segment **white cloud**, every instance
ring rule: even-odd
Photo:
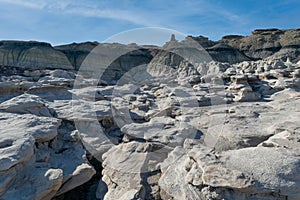
[[[42,5],[32,1],[16,0],[13,1],[9,0],[0,0],[1,3],[7,3],[17,5],[31,8],[40,9],[42,8]]]
[[[98,4],[93,4],[93,2],[87,2],[89,1],[83,3],[78,1],[73,1],[67,0],[69,1],[45,0],[36,1],[30,0],[13,0],[15,1],[7,0],[0,0],[0,3],[7,3],[25,7],[36,9],[45,10],[53,12],[56,12],[79,15],[87,17],[93,17],[113,19],[122,20],[128,21],[135,24],[146,26],[153,26],[158,24],[152,23],[147,19],[130,11],[113,8],[110,8],[107,6],[102,4],[98,2]],[[104,8],[104,7],[108,7],[108,8]]]
[[[241,23],[241,20],[239,16],[215,5],[211,1],[201,0],[182,1],[174,0],[168,0],[164,1],[156,0],[148,1],[144,3],[131,1],[102,1],[88,0],[84,1],[74,0],[66,0],[62,1],[58,0],[13,0],[15,1],[7,0],[0,0],[0,4],[2,2],[21,6],[34,9],[44,10],[57,13],[77,15],[87,17],[93,17],[107,19],[112,19],[126,21],[140,26],[163,27],[173,28],[180,27],[181,31],[185,31],[194,26],[200,26],[206,23],[214,23],[216,19],[228,20],[229,23]],[[195,21],[188,22],[189,17],[194,17]]]
[[[55,12],[56,11],[75,14],[92,17],[108,18],[124,20],[143,25],[158,25],[159,21],[163,21],[172,17],[196,14],[201,15],[219,15],[233,21],[238,20],[238,16],[228,11],[221,8],[217,8],[208,1],[185,1],[185,2],[173,0],[162,1],[153,1],[148,4],[149,8],[136,8],[131,1],[126,5],[123,4],[123,9],[118,8],[122,3],[105,1],[90,1],[66,0],[62,1],[56,0],[13,0],[15,1],[7,0],[0,0],[0,2],[8,3],[31,8],[42,9]],[[154,21],[153,23],[149,23],[149,21]]]
[[[140,16],[132,13],[128,11],[116,9],[99,9],[95,8],[79,7],[72,7],[74,8],[69,8],[63,11],[67,12],[65,13],[75,14],[88,17],[92,17],[107,18],[112,19],[123,20],[128,21],[135,24],[146,26],[154,26],[155,24],[150,22],[149,20],[142,19],[144,18]]]

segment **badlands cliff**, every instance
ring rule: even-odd
[[[255,200],[300,199],[300,29],[288,30],[266,29],[253,31],[251,36],[226,35],[219,41],[212,41],[202,36],[189,36],[183,41],[170,40],[163,47],[114,44],[103,44],[95,42],[76,43],[53,47],[48,43],[28,41],[0,41],[0,199],[9,200],[18,199],[31,200],[94,199],[117,200],[143,199],[182,200],[233,200]]]

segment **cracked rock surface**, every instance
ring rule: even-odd
[[[253,31],[253,36],[226,36],[218,42],[211,41],[204,37],[188,37],[183,41],[172,40],[162,47],[152,47],[132,45],[88,43],[65,45],[53,48],[50,44],[35,42],[1,41],[0,47],[0,199],[49,200],[77,199],[126,200],[142,199],[169,200],[220,200],[225,199],[250,200],[296,200],[300,199],[300,93],[299,30],[284,31],[275,29]],[[128,53],[113,61],[97,80],[90,71],[79,71],[80,67],[87,55],[100,44],[102,61],[109,57],[111,52],[124,51]],[[198,62],[196,49],[181,48],[192,39],[202,45],[211,59]],[[20,51],[26,56],[19,60],[14,55]],[[191,60],[186,59],[179,55],[187,55]]]

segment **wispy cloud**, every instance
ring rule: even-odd
[[[38,3],[30,1],[16,0],[12,1],[8,0],[0,0],[1,3],[8,3],[10,4],[22,6],[32,8],[41,9],[43,6],[40,4],[36,4]]]
[[[53,0],[42,0],[38,1],[32,0],[16,0],[12,1],[8,0],[0,0],[0,2],[8,3],[21,6],[37,9],[46,10],[52,12],[60,12],[66,14],[72,14],[87,17],[107,18],[109,19],[124,20],[138,25],[147,26],[168,26],[169,24],[176,25],[176,18],[194,15],[201,17],[211,18],[216,15],[231,21],[238,21],[240,17],[221,8],[217,8],[208,1],[201,0],[199,1],[186,1],[183,3],[182,1],[174,0],[161,1],[153,0],[148,2],[148,8],[144,7],[143,3],[137,3],[133,1],[129,1],[123,5],[119,5],[121,2],[111,1],[96,1],[88,0],[83,2],[77,0],[73,1],[67,0],[63,1]]]
[[[114,19],[127,21],[136,24],[146,26],[154,26],[158,24],[153,23],[148,19],[129,10],[123,9],[125,10],[118,9],[111,5],[106,5],[105,3],[88,1],[84,2],[67,0],[63,1],[53,0],[52,1],[48,0],[32,1],[34,0],[16,0],[12,1],[8,0],[0,0],[0,3],[6,3],[25,7],[30,8],[43,10],[53,12],[59,12],[63,14],[72,14],[81,16],[86,17],[92,17]]]
[[[129,11],[124,10],[112,9],[102,9],[83,7],[72,7],[65,10],[64,10],[66,13],[79,15],[87,17],[110,18],[108,19],[124,20],[138,25],[149,26],[155,26],[156,24],[152,22],[142,18],[141,16],[134,14]]]
[[[5,38],[11,38],[11,35],[17,35],[19,39],[23,37],[38,38],[43,38],[51,40],[67,41],[97,40],[101,41],[114,34],[134,28],[153,27],[161,27],[173,29],[187,34],[198,35],[213,36],[213,39],[218,39],[225,34],[246,34],[251,33],[251,29],[259,27],[270,27],[287,28],[296,27],[300,25],[297,17],[300,6],[299,0],[286,0],[283,4],[281,0],[267,0],[256,2],[254,5],[255,0],[245,0],[241,2],[236,1],[214,0],[188,0],[184,1],[180,0],[149,0],[145,1],[135,0],[57,0],[0,0],[0,22],[3,28],[0,33],[0,37]]]

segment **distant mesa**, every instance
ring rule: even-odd
[[[257,60],[266,58],[270,56],[274,56],[279,59],[286,60],[288,56],[292,62],[296,62],[300,60],[300,29],[281,30],[276,28],[271,28],[267,29],[255,29],[250,36],[232,35],[223,36],[220,41],[213,41],[204,36],[194,36],[188,35],[185,40],[191,39],[199,43],[211,56],[214,60],[222,62],[235,63],[251,60]],[[118,45],[122,48],[126,48],[135,47],[142,50],[133,54],[144,60],[151,60],[150,54],[154,55],[158,47],[151,45],[146,45],[140,46],[131,44],[129,45],[123,45],[115,43],[111,44],[101,44],[97,42],[91,42],[75,43],[57,46],[53,46],[47,42],[29,41],[9,41],[5,40],[0,42],[0,66],[7,66],[16,67],[34,70],[39,69],[61,69],[78,70],[86,57],[96,46],[101,45],[109,46],[113,49]],[[175,34],[172,34],[167,44],[171,49],[181,42],[176,39]]]

